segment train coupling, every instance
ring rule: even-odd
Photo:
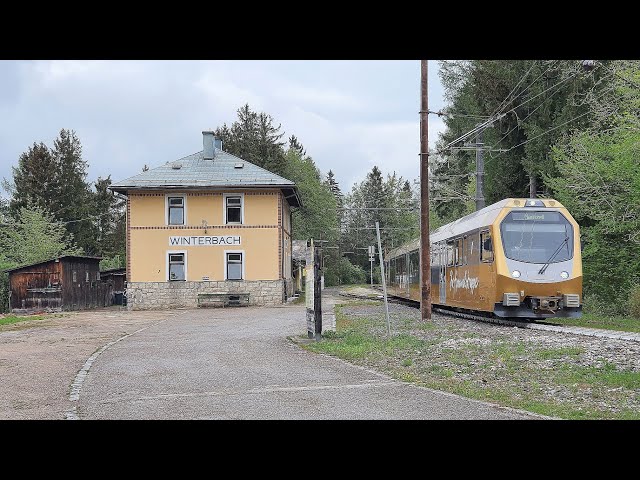
[[[536,313],[554,313],[563,306],[563,297],[551,296],[541,296],[539,297],[532,297],[530,298],[532,310]]]

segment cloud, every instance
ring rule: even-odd
[[[237,109],[248,102],[252,109],[269,113],[286,133],[284,141],[292,134],[298,137],[323,173],[333,170],[343,190],[348,191],[354,182],[361,181],[374,164],[386,173],[394,171],[410,180],[419,176],[419,62],[384,61],[0,61],[0,177],[11,177],[11,166],[17,165],[19,155],[35,142],[43,141],[51,146],[61,128],[74,129],[82,142],[85,158],[90,164],[88,181],[109,175],[116,181],[139,173],[143,165],[156,166],[202,149],[201,130],[235,122]],[[431,114],[429,121],[431,147],[445,126],[441,120]],[[441,87],[430,78],[430,104],[434,110],[441,107]]]

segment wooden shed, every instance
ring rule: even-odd
[[[126,286],[126,267],[116,268],[102,270],[100,273],[100,277],[102,282],[108,285],[111,292],[111,304],[120,305],[126,304],[126,301],[124,297]]]
[[[107,306],[112,304],[112,296],[109,284],[101,282],[99,267],[100,257],[78,256],[62,256],[50,260],[18,267],[8,270],[10,286],[10,304],[12,310],[23,310],[30,311],[43,309],[58,310],[79,310]]]

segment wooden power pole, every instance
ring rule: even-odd
[[[428,82],[427,76],[428,70],[428,60],[421,60],[421,98],[420,121],[420,177],[421,193],[420,216],[421,246],[420,250],[421,280],[421,317],[423,321],[431,320],[431,297],[430,252],[429,229],[429,191],[428,168],[428,94],[427,90]]]

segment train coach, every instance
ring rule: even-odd
[[[457,310],[482,312],[500,317],[519,318],[580,317],[582,310],[582,270],[579,225],[561,203],[552,199],[518,199],[508,198],[493,204],[441,227],[430,234],[431,288],[431,300],[433,305]],[[385,257],[386,277],[390,294],[420,302],[420,242],[419,238],[389,252]]]

